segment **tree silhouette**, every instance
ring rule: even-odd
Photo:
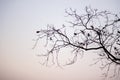
[[[43,64],[48,64],[49,60],[52,60],[52,63],[56,63],[55,62],[59,65],[59,56],[58,54],[61,49],[70,47],[70,48],[74,54],[72,60],[68,61],[70,62],[65,64],[68,65],[70,65],[76,62],[78,54],[84,53],[88,51],[97,51],[97,53],[99,57],[95,63],[93,64],[97,64],[101,62],[101,68],[104,69],[106,68],[107,72],[103,75],[107,78],[111,68],[114,64],[114,73],[112,77],[120,77],[120,37],[120,18],[118,14],[114,14],[108,11],[99,11],[96,9],[91,9],[90,7],[86,7],[85,10],[85,14],[81,14],[77,13],[77,11],[70,8],[69,10],[66,10],[67,15],[73,18],[72,19],[72,20],[67,23],[70,23],[70,26],[62,25],[62,27],[60,28],[58,28],[53,25],[49,25],[48,24],[47,29],[42,29],[35,32],[38,34],[38,38],[36,40],[34,47],[36,47],[38,41],[42,39],[45,39],[46,41],[46,46],[48,46],[50,41],[52,45],[46,54],[42,54],[38,56],[43,57],[44,57],[45,61]],[[72,29],[72,31],[70,32],[68,31]]]

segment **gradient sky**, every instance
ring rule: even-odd
[[[62,69],[54,67],[48,67],[42,66],[38,63],[39,59],[36,55],[36,53],[39,53],[39,50],[34,49],[34,51],[32,48],[35,42],[31,40],[36,37],[35,31],[41,28],[46,26],[48,24],[54,24],[59,26],[66,22],[65,11],[65,9],[72,8],[82,11],[83,11],[84,7],[87,6],[91,6],[92,8],[96,8],[100,10],[107,10],[111,11],[115,13],[119,13],[120,11],[120,0],[0,0],[0,80],[101,80],[101,73],[102,71],[98,68],[100,67],[93,66],[91,67],[88,65],[92,63],[92,59],[87,59],[88,57],[81,60],[73,65],[65,67],[66,68]],[[43,48],[41,45],[41,52]]]

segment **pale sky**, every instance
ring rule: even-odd
[[[65,11],[65,9],[72,8],[82,12],[86,5],[87,6],[91,6],[92,8],[96,8],[100,10],[108,10],[114,13],[119,13],[120,11],[120,0],[0,0],[0,80],[101,80],[101,73],[102,71],[98,68],[100,67],[93,66],[91,67],[88,65],[92,63],[92,59],[89,59],[85,58],[80,60],[76,63],[70,66],[68,66],[63,69],[58,68],[54,67],[48,67],[42,66],[38,63],[40,58],[36,56],[36,53],[39,53],[39,50],[34,49],[34,51],[32,48],[34,44],[33,40],[36,36],[35,31],[41,28],[46,26],[48,24],[54,24],[59,26],[66,22]],[[43,48],[42,47],[40,46],[42,50]]]

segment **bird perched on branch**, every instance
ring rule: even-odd
[[[40,31],[36,31],[36,33],[40,33]]]
[[[77,35],[77,33],[74,33],[74,35]]]
[[[120,31],[116,31],[119,33],[120,33]]]

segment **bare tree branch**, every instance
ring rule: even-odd
[[[72,17],[74,21],[70,21],[69,23],[70,23],[72,27],[67,26],[63,25],[62,27],[57,29],[57,27],[49,25],[48,24],[47,29],[45,29],[35,32],[38,34],[38,38],[37,39],[34,47],[36,47],[37,42],[41,39],[46,38],[46,46],[50,46],[47,44],[51,41],[53,45],[46,55],[40,55],[42,56],[46,56],[46,62],[47,64],[50,59],[49,56],[51,55],[56,55],[56,60],[57,64],[60,65],[59,62],[59,51],[63,48],[70,47],[75,53],[72,60],[68,63],[65,65],[70,65],[76,62],[78,53],[84,52],[87,51],[91,51],[93,50],[98,51],[99,55],[100,57],[97,62],[94,63],[97,64],[98,62],[102,62],[102,65],[104,60],[105,60],[109,61],[105,64],[101,66],[104,66],[101,68],[107,68],[107,71],[106,76],[107,76],[111,66],[112,65],[118,66],[119,67],[115,67],[115,72],[114,75],[115,75],[120,72],[120,19],[119,15],[111,13],[112,12],[106,11],[99,11],[96,9],[91,9],[90,7],[86,7],[85,9],[86,13],[80,15],[77,11],[70,8],[70,10],[66,10],[66,14],[71,17]],[[73,29],[73,32],[69,33],[67,32],[71,29]],[[100,51],[102,51],[102,53],[99,52]],[[116,71],[117,68],[118,71]],[[54,60],[53,61],[54,63]]]

